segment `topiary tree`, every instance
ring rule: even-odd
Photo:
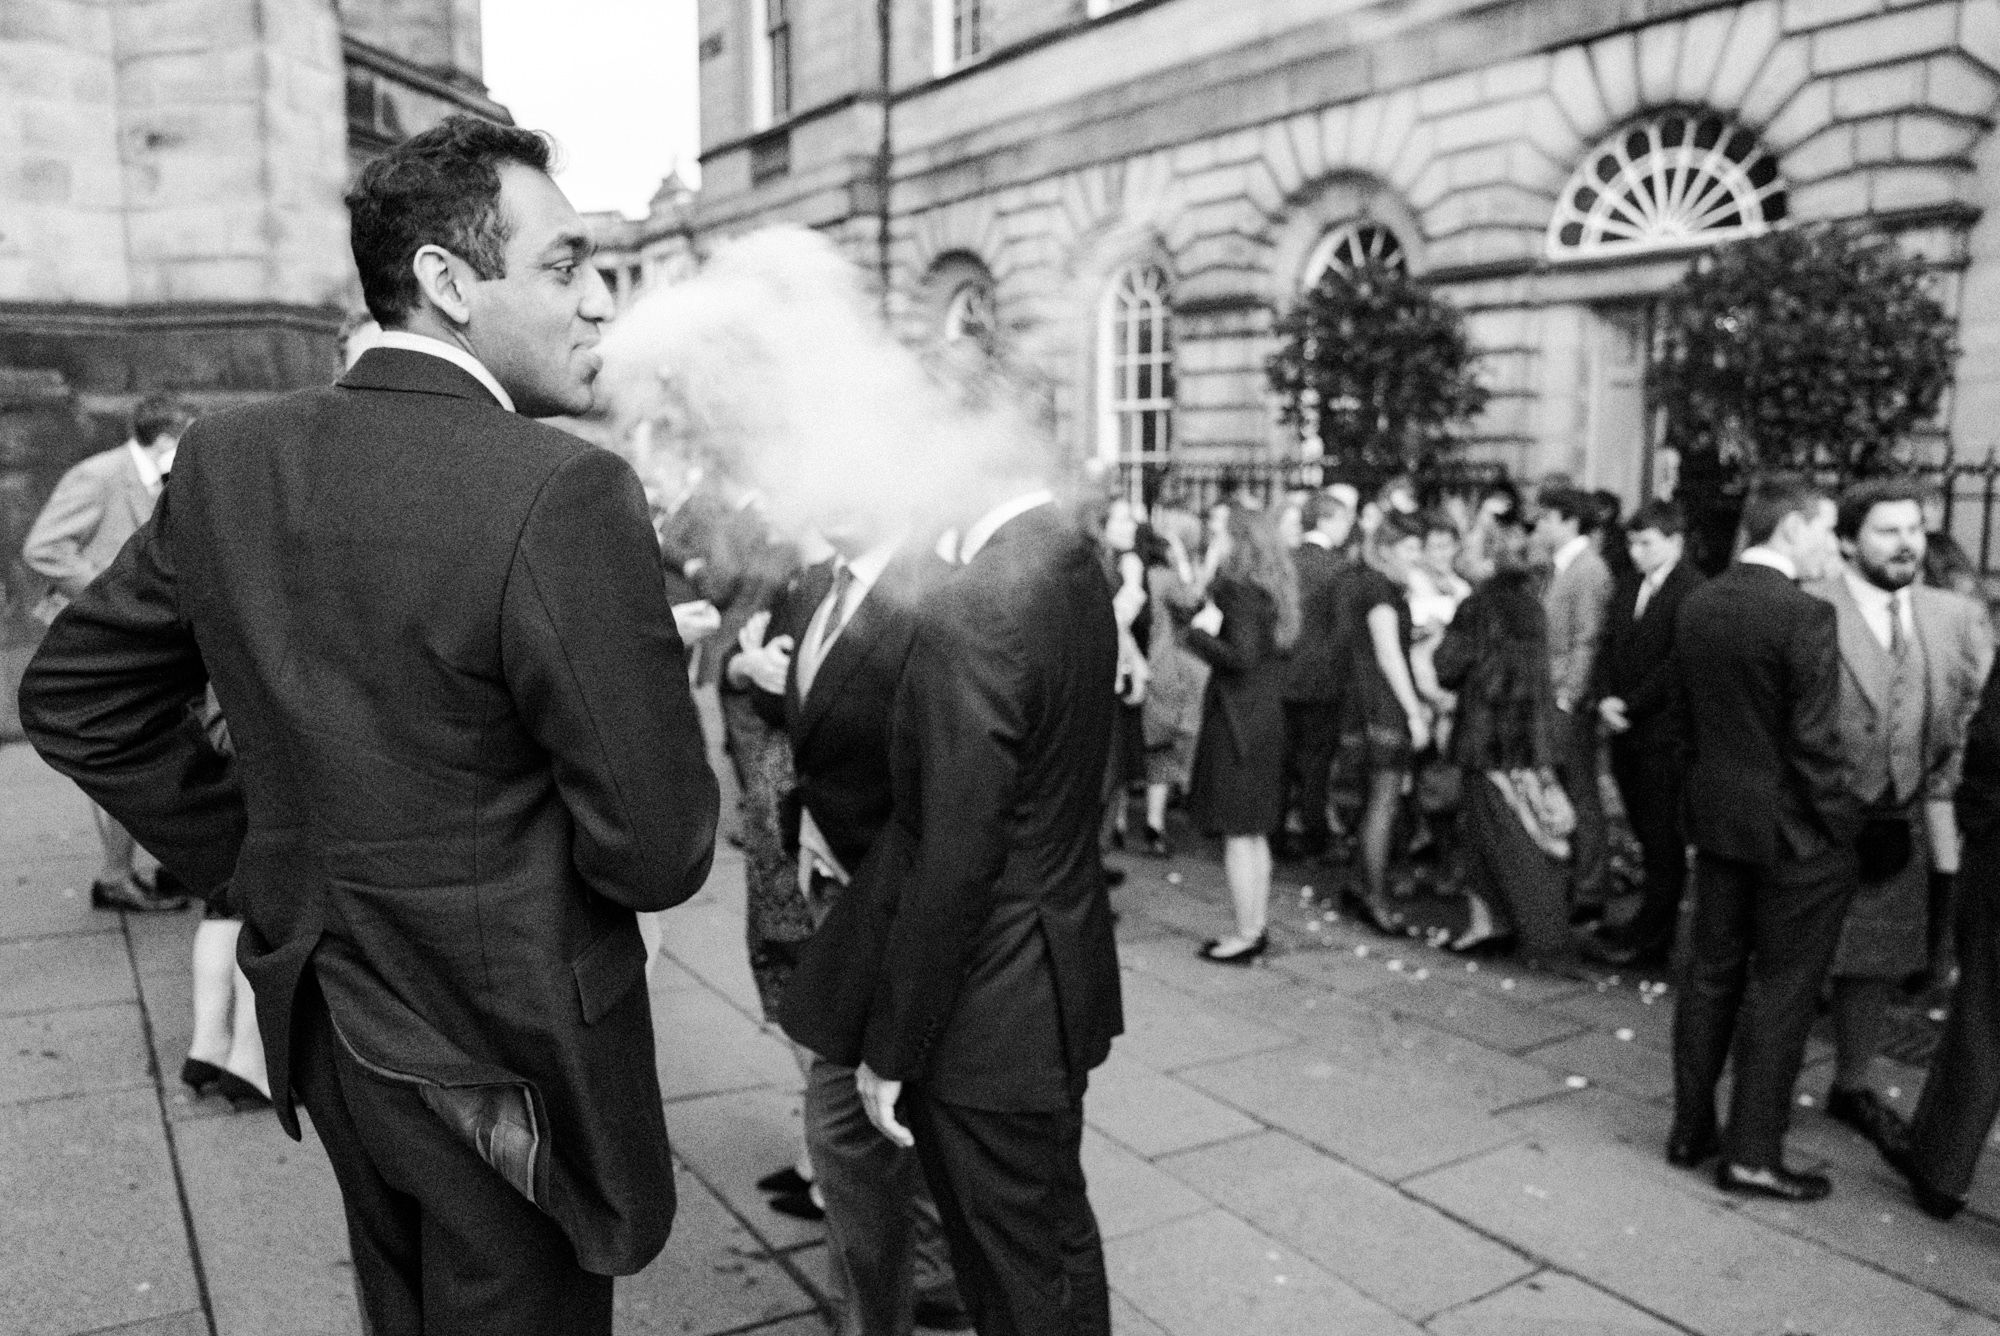
[[[1483,409],[1489,395],[1476,376],[1477,355],[1465,332],[1462,314],[1421,280],[1396,267],[1372,263],[1352,268],[1332,267],[1277,324],[1280,349],[1267,363],[1268,384],[1278,397],[1282,420],[1297,432],[1317,434],[1329,463],[1378,471],[1422,472],[1440,461],[1456,444],[1452,432]]]
[[[1839,224],[1777,231],[1724,246],[1698,261],[1665,302],[1660,355],[1654,369],[1654,398],[1665,414],[1665,445],[1681,452],[1685,476],[1727,482],[1764,469],[1795,469],[1847,479],[1897,468],[1910,433],[1933,418],[1958,356],[1952,320],[1934,294],[1926,264],[1886,237]]]

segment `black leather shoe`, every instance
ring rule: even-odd
[[[1717,1186],[1724,1191],[1745,1195],[1757,1195],[1798,1203],[1818,1201],[1829,1195],[1832,1189],[1831,1181],[1823,1174],[1807,1172],[1793,1172],[1780,1167],[1753,1168],[1725,1161],[1717,1169]]]
[[[773,1210],[793,1218],[811,1222],[824,1221],[825,1211],[813,1198],[809,1191],[804,1192],[782,1193],[770,1199],[769,1204]]]
[[[811,1184],[794,1166],[788,1166],[765,1175],[756,1181],[756,1187],[762,1192],[775,1194],[805,1192],[810,1190]]]
[[[271,1107],[271,1099],[254,1085],[243,1078],[226,1071],[220,1075],[214,1087],[217,1092],[228,1099],[234,1111],[241,1112]]]
[[[1233,951],[1223,952],[1221,939],[1210,939],[1196,952],[1202,959],[1215,963],[1229,965],[1248,965],[1267,951],[1269,943],[1268,933],[1262,932],[1248,944]]]
[[[1914,1157],[1906,1132],[1890,1146],[1881,1146],[1883,1157],[1906,1181],[1919,1208],[1935,1219],[1949,1222],[1967,1205],[1965,1199],[1951,1195],[1931,1185],[1915,1164]]]
[[[1851,1127],[1888,1155],[1894,1147],[1907,1143],[1907,1131],[1901,1119],[1868,1088],[1846,1089],[1836,1086],[1830,1090],[1826,1100],[1825,1110],[1828,1116]]]
[[[1592,962],[1619,968],[1665,965],[1670,951],[1664,946],[1653,943],[1634,943],[1611,931],[1602,929],[1578,936],[1579,953]]]
[[[179,1079],[198,1095],[205,1095],[227,1074],[223,1069],[213,1064],[190,1057],[184,1060]]]
[[[1115,867],[1107,863],[1102,868],[1106,888],[1115,888],[1123,884],[1127,878],[1127,874],[1123,869]]]
[[[1164,859],[1172,856],[1173,849],[1164,831],[1147,826],[1144,837],[1143,852],[1151,857]]]
[[[1697,1168],[1717,1153],[1719,1147],[1716,1133],[1712,1127],[1691,1132],[1676,1125],[1670,1132],[1666,1145],[1665,1155],[1668,1162],[1676,1167],[1687,1169]]]
[[[91,902],[94,908],[141,912],[172,912],[184,910],[190,901],[183,895],[149,891],[134,881],[113,882],[95,881],[91,888]]]
[[[973,1329],[973,1321],[968,1311],[960,1304],[938,1299],[918,1299],[913,1306],[913,1322],[916,1327],[928,1330],[943,1331],[964,1331]]]

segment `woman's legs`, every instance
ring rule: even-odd
[[[218,1068],[227,1067],[233,1045],[231,1015],[236,986],[235,950],[241,922],[229,919],[206,919],[198,925],[192,948],[192,993],[193,1035],[188,1056]]]
[[[1146,785],[1146,824],[1149,831],[1158,834],[1165,834],[1167,813],[1171,792],[1171,786],[1163,782],[1154,782]]]
[[[265,1055],[258,1024],[252,987],[240,968],[234,967],[232,959],[233,1011],[231,1040],[227,1059],[222,1065],[230,1072],[247,1082],[268,1098],[270,1094]]]
[[[1272,858],[1268,839],[1265,835],[1231,836],[1225,839],[1224,856],[1225,872],[1231,895],[1237,929],[1235,939],[1224,946],[1246,945],[1260,937],[1266,929],[1272,869]]]
[[[1387,767],[1374,770],[1369,776],[1367,804],[1362,817],[1360,840],[1365,900],[1380,913],[1389,905],[1388,880],[1394,830],[1399,811],[1404,774],[1399,768]]]

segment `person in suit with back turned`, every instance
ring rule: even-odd
[[[639,480],[621,459],[530,418],[588,409],[599,364],[593,345],[612,310],[583,223],[548,175],[550,143],[537,133],[457,116],[370,161],[348,197],[362,290],[385,334],[336,384],[205,417],[184,437],[172,482],[150,524],[50,630],[20,692],[29,738],[201,893],[225,883],[244,920],[237,954],[254,990],[278,1115],[294,1138],[302,1102],[332,1163],[345,1205],[365,1327],[377,1336],[431,1333],[609,1333],[613,1276],[639,1271],[664,1245],[675,1207],[636,910],[666,909],[697,891],[711,862],[717,804]],[[209,681],[232,729],[233,763],[206,746],[188,710]]]
[[[836,553],[833,561],[810,568],[774,611],[763,648],[735,656],[728,672],[756,686],[759,709],[784,726],[790,739],[797,784],[787,818],[798,853],[800,892],[816,922],[822,920],[862,866],[891,817],[891,712],[916,631],[917,600],[941,563],[922,545],[909,542],[902,527],[861,511],[843,511],[819,524]],[[808,1073],[803,1119],[815,1185],[823,1198],[835,1289],[835,1329],[843,1336],[892,1336],[916,1325],[946,1329],[966,1325],[938,1212],[913,1153],[878,1134],[861,1104],[853,1067],[815,1056]]]
[[[1782,476],[1762,483],[1746,503],[1741,528],[1749,545],[1730,568],[1686,597],[1672,651],[1673,719],[1685,763],[1687,835],[1697,852],[1689,963],[1674,1018],[1675,1111],[1666,1157],[1680,1167],[1696,1167],[1721,1150],[1718,1185],[1729,1191],[1807,1202],[1831,1191],[1823,1174],[1791,1172],[1783,1163],[1782,1145],[1808,1032],[1852,893],[1853,804],[1847,794],[1839,735],[1839,665],[1833,609],[1798,587],[1799,579],[1817,579],[1834,564],[1834,501],[1803,480]],[[1735,1056],[1729,1126],[1718,1141],[1715,1091],[1734,1044]]]
[[[1101,1239],[1087,1198],[1080,1158],[1085,1084],[1122,1027],[1116,952],[1097,839],[1113,718],[1119,641],[1110,595],[1092,539],[1065,521],[1045,483],[1053,442],[969,429],[963,473],[974,496],[957,554],[962,567],[942,577],[918,605],[914,642],[894,706],[891,821],[803,954],[785,1009],[788,1034],[829,1061],[854,1066],[861,1104],[880,1133],[916,1150],[941,1211],[962,1295],[981,1336],[1109,1333],[1109,1298]]]
[[[1644,879],[1640,908],[1634,918],[1618,929],[1604,929],[1583,942],[1586,953],[1615,966],[1660,965],[1670,956],[1686,882],[1686,841],[1681,814],[1682,777],[1670,727],[1670,655],[1682,602],[1704,579],[1684,556],[1685,520],[1677,505],[1656,500],[1641,507],[1626,526],[1625,534],[1634,569],[1613,591],[1597,671],[1600,721],[1610,736],[1611,769],[1642,852]]]
[[[47,624],[110,565],[125,543],[149,518],[173,465],[178,440],[194,414],[176,395],[155,393],[142,398],[131,413],[131,435],[123,445],[88,457],[65,472],[30,528],[21,553],[24,564],[49,581],[49,589],[36,607],[36,616]],[[188,905],[170,870],[145,879],[134,863],[137,847],[130,833],[95,803],[91,810],[105,858],[89,892],[94,907],[142,912],[179,911]]]
[[[1354,488],[1344,483],[1307,495],[1300,520],[1306,532],[1292,553],[1299,593],[1301,631],[1288,661],[1284,691],[1285,739],[1285,779],[1289,808],[1298,815],[1298,836],[1293,841],[1283,829],[1275,833],[1286,857],[1318,857],[1327,854],[1331,838],[1328,810],[1329,775],[1340,739],[1342,674],[1337,669],[1347,658],[1349,629],[1343,622],[1353,561],[1346,548],[1355,521]]]

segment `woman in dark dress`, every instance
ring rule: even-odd
[[[1366,562],[1353,582],[1348,624],[1354,628],[1345,743],[1360,759],[1367,784],[1359,841],[1364,883],[1358,903],[1364,918],[1380,932],[1399,933],[1405,924],[1389,895],[1388,878],[1396,822],[1416,754],[1429,744],[1430,714],[1418,695],[1410,664],[1414,625],[1407,596],[1410,573],[1422,556],[1423,524],[1417,517],[1393,511],[1386,514],[1364,548]]]
[[[1451,744],[1452,759],[1462,768],[1461,841],[1466,856],[1471,923],[1449,949],[1462,952],[1497,945],[1514,936],[1524,956],[1545,961],[1569,955],[1573,948],[1567,924],[1565,854],[1573,816],[1552,774],[1554,702],[1548,660],[1546,619],[1527,562],[1527,530],[1518,518],[1508,518],[1494,527],[1495,573],[1462,604],[1436,652],[1434,663],[1439,684],[1457,695],[1456,725]]]
[[[1186,631],[1188,647],[1211,666],[1189,797],[1190,816],[1197,827],[1224,838],[1224,864],[1236,921],[1235,934],[1206,942],[1198,954],[1217,963],[1247,964],[1268,949],[1267,918],[1272,866],[1269,836],[1282,818],[1283,791],[1285,655],[1297,640],[1301,621],[1294,568],[1269,517],[1221,504],[1210,513],[1207,601]]]

